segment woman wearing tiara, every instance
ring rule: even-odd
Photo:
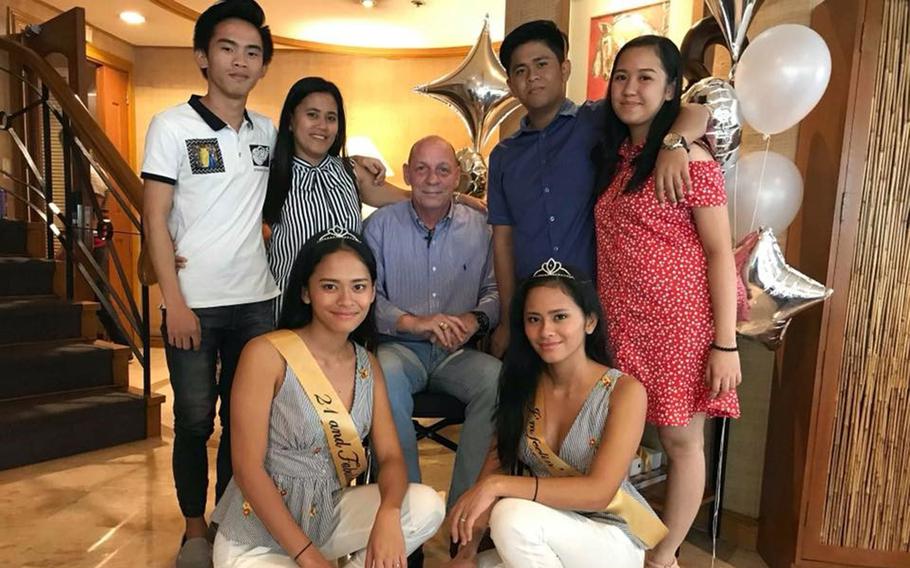
[[[234,380],[231,403],[232,449],[234,475],[212,518],[220,523],[213,554],[215,567],[328,567],[333,560],[352,555],[347,566],[403,568],[407,555],[435,533],[444,516],[444,502],[429,486],[408,484],[403,457],[399,448],[381,368],[364,346],[372,339],[376,268],[372,252],[359,236],[339,227],[313,236],[299,253],[289,276],[278,330],[252,340],[243,351]],[[366,465],[362,439],[368,435],[380,469],[377,485],[348,486]]]
[[[691,190],[680,203],[660,205],[654,196],[654,166],[661,144],[687,146],[683,138],[668,132],[680,109],[682,70],[680,52],[668,38],[646,35],[629,41],[618,53],[611,74],[602,146],[598,149],[603,189],[594,209],[597,244],[598,284],[608,323],[611,350],[618,367],[642,381],[648,392],[647,420],[656,426],[669,463],[666,504],[662,513],[670,534],[648,557],[647,568],[670,568],[676,566],[675,553],[686,535],[701,504],[705,481],[704,428],[706,416],[739,417],[739,407],[735,389],[741,378],[736,342],[736,283],[722,172],[706,151],[694,145],[689,149]]]
[[[450,566],[580,568],[608,565],[612,568],[641,568],[645,549],[656,545],[667,530],[626,478],[645,424],[646,394],[642,384],[611,366],[597,292],[589,278],[551,259],[520,285],[510,307],[511,341],[505,354],[500,380],[495,442],[478,483],[461,497],[450,513],[452,540],[463,545]],[[495,549],[476,556],[477,544],[488,523]],[[509,475],[519,467],[528,469],[530,476]]]

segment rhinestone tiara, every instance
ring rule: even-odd
[[[534,272],[532,276],[533,278],[554,277],[560,277],[572,279],[575,279],[573,275],[562,265],[562,263],[552,258],[550,258],[542,264],[538,270]]]
[[[351,240],[358,243],[361,243],[361,239],[354,233],[343,227],[336,226],[329,229],[318,239],[318,243],[333,239],[344,239]]]

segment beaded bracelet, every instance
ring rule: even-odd
[[[738,350],[738,346],[730,347],[724,347],[720,346],[715,343],[711,342],[711,347],[712,349],[724,352],[737,352]]]

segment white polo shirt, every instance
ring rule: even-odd
[[[277,132],[270,119],[248,111],[238,132],[234,130],[203,105],[199,96],[193,95],[188,102],[161,112],[153,118],[147,134],[141,178],[174,185],[173,205],[168,220],[169,231],[177,247],[177,254],[187,259],[186,267],[177,272],[180,288],[188,307],[199,308],[246,304],[275,298],[279,292],[268,266],[261,229],[263,204],[265,198],[271,154]]]

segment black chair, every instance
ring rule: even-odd
[[[414,426],[417,440],[428,438],[453,451],[457,451],[458,444],[442,435],[440,431],[446,427],[463,423],[465,406],[456,398],[445,394],[422,391],[413,395],[414,408],[412,414],[412,422]],[[356,480],[353,484],[360,485],[375,482],[377,477],[376,466],[369,440],[363,440],[367,461],[365,470]],[[437,421],[428,426],[422,424],[416,419],[428,419]]]
[[[453,451],[457,451],[458,444],[442,435],[440,431],[445,427],[464,423],[464,417],[465,405],[455,397],[445,394],[423,391],[413,395],[414,406],[412,415],[412,419],[418,441],[426,437]],[[436,419],[437,421],[427,427],[416,419]]]

